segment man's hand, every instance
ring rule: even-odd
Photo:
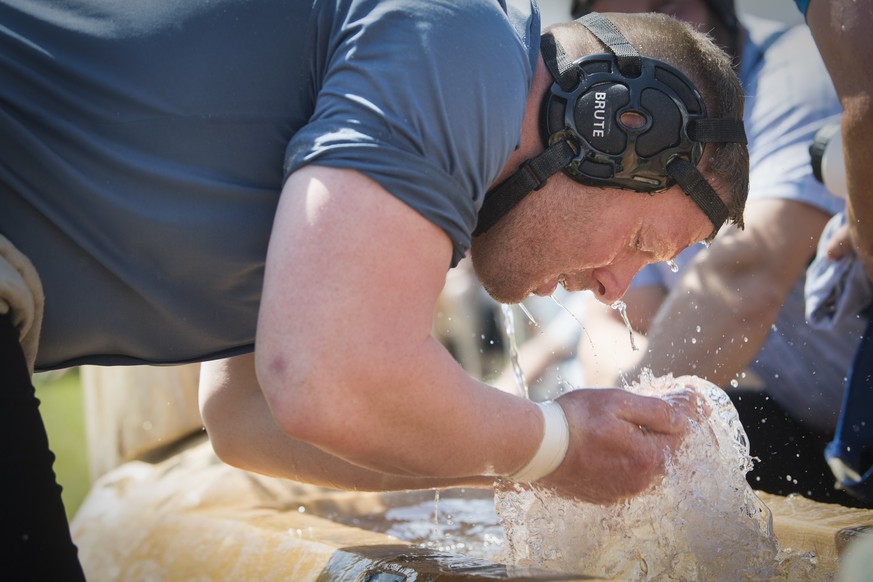
[[[848,224],[846,224],[837,229],[827,243],[826,252],[829,259],[834,260],[838,260],[850,254],[854,254],[864,261],[865,270],[869,278],[873,281],[873,257],[865,257],[855,251],[857,248]]]
[[[666,459],[679,445],[689,423],[689,417],[695,414],[697,399],[690,391],[686,397],[666,399],[641,396],[619,389],[580,389],[561,396],[558,400],[565,412],[570,426],[570,446],[564,461],[557,470],[539,482],[542,486],[552,487],[561,495],[588,502],[607,504],[636,495],[644,490],[664,473]]]

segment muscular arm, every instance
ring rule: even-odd
[[[255,376],[255,356],[251,354],[201,364],[200,381],[200,408],[213,448],[224,461],[237,467],[266,474],[333,488],[378,491],[423,489],[437,487],[468,486],[490,486],[494,480],[490,478],[445,479],[419,479],[386,474],[351,464],[310,444],[289,438],[272,419],[269,408]]]
[[[818,209],[799,202],[770,199],[750,202],[746,212],[745,231],[735,230],[722,235],[707,253],[699,255],[665,299],[648,331],[648,348],[636,352],[624,351],[633,359],[620,366],[632,379],[645,367],[650,367],[657,376],[667,373],[697,375],[723,386],[747,367],[764,342],[789,291],[807,265],[828,216]],[[632,312],[635,306],[629,298],[627,311]],[[615,366],[610,372],[617,375]]]
[[[285,433],[356,465],[381,472],[412,477],[455,478],[513,472],[536,450],[541,422],[533,406],[473,380],[431,336],[432,315],[451,257],[451,243],[443,232],[370,179],[356,172],[309,166],[292,175],[286,183],[276,217],[268,255],[256,347],[256,369],[261,386],[276,422]]]
[[[873,80],[868,69],[873,55],[873,45],[870,41],[870,27],[873,22],[873,0],[814,0],[810,3],[807,19],[809,26],[844,108],[842,120],[843,144],[846,165],[848,192],[847,210],[851,236],[856,250],[865,263],[869,277],[873,278],[873,183],[873,141],[870,137],[873,133]]]
[[[345,488],[417,488],[486,484],[490,476],[513,474],[533,456],[543,433],[542,417],[534,404],[472,379],[430,335],[433,307],[444,281],[452,248],[444,233],[362,174],[310,166],[289,177],[278,209],[269,250],[254,362],[242,360],[209,366],[201,388],[204,419],[219,456],[253,471]],[[665,450],[676,447],[694,405],[677,408],[660,399],[640,397],[616,390],[579,390],[560,397],[570,425],[570,451],[559,468],[542,481],[566,495],[607,502],[637,493],[664,469]]]

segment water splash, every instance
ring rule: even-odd
[[[672,260],[667,260],[666,263],[669,268],[673,273],[677,273],[679,269],[679,268],[676,262]]]
[[[552,301],[567,313],[578,323],[581,329],[585,334],[588,339],[590,344],[592,348],[594,348],[594,344],[592,339],[590,335],[580,319],[558,299],[556,295],[552,294],[550,297]]]
[[[433,537],[436,539],[442,538],[442,534],[440,525],[439,514],[440,490],[436,489],[434,492],[434,501],[433,524],[434,524]]]
[[[539,327],[539,325],[533,316],[524,304],[520,302],[517,304],[522,311],[528,318],[534,326]]]
[[[770,580],[781,568],[769,509],[758,499],[744,478],[752,466],[746,435],[729,398],[716,386],[693,376],[652,378],[650,373],[630,388],[636,393],[668,399],[682,388],[695,390],[711,412],[703,421],[692,420],[685,441],[668,463],[663,479],[635,498],[608,507],[563,499],[548,491],[520,488],[498,492],[495,503],[507,538],[508,558],[516,564],[539,564],[548,569],[566,572],[583,571],[587,574],[611,579],[640,580]]]
[[[627,316],[627,306],[622,300],[616,300],[611,305],[611,309],[618,310],[627,328],[628,329],[631,347],[633,351],[639,351],[634,339],[634,331]]]
[[[512,306],[508,304],[500,304],[503,318],[504,328],[504,334],[506,338],[508,347],[508,353],[519,395],[529,400],[529,391],[523,370],[518,360],[518,349],[515,331],[515,323],[514,316],[512,312]]]

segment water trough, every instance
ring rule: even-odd
[[[162,580],[262,580],[384,582],[427,580],[597,580],[590,572],[551,572],[535,566],[501,564],[505,547],[490,491],[470,490],[419,491],[386,494],[336,491],[257,475],[229,467],[216,458],[202,431],[123,463],[99,477],[71,525],[87,577],[91,581]],[[873,531],[873,512],[814,502],[801,498],[758,494],[773,513],[775,532],[782,548],[807,557],[801,577],[777,578],[812,582],[836,579],[842,551],[867,530]]]

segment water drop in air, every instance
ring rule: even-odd
[[[611,305],[611,309],[618,310],[627,328],[628,329],[631,347],[633,351],[639,351],[634,340],[633,329],[626,314],[627,306],[622,300],[616,300]]]
[[[517,388],[520,396],[529,399],[528,389],[524,373],[518,361],[518,350],[515,333],[515,323],[511,305],[507,304],[501,304],[501,309],[503,317],[504,329],[504,334],[506,338],[509,349],[509,356],[515,379]]]

